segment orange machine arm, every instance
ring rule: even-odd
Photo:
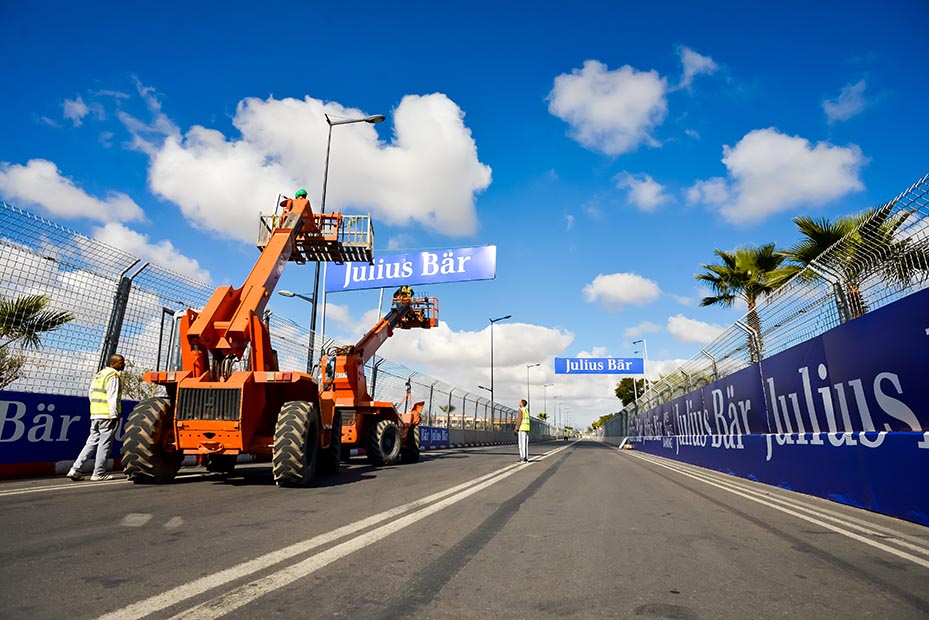
[[[428,329],[437,325],[438,319],[438,304],[435,298],[413,298],[396,303],[388,314],[382,318],[354,345],[337,349],[335,359],[330,363],[328,356],[324,361],[324,390],[333,390],[355,400],[370,400],[367,391],[364,367],[384,342],[393,335],[394,328],[409,329],[416,327]],[[329,366],[335,362],[330,372]]]
[[[252,317],[260,318],[287,262],[294,253],[297,239],[301,232],[314,229],[315,225],[309,201],[305,199],[294,199],[290,210],[278,228],[273,231],[270,239],[242,287],[235,289],[229,286],[219,287],[190,326],[186,334],[186,338],[191,349],[195,351],[208,350],[214,358],[232,354],[241,359],[248,344],[260,340],[267,343],[266,334],[252,333],[256,329],[265,329],[261,321],[255,321]],[[268,346],[262,346],[253,351],[253,370],[274,370],[275,363],[267,354],[270,350]]]

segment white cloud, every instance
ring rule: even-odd
[[[123,250],[143,260],[148,261],[180,274],[202,282],[210,282],[210,273],[201,267],[197,260],[182,255],[169,240],[163,240],[152,243],[147,235],[141,234],[118,223],[110,222],[103,226],[94,229],[94,238],[109,245]]]
[[[679,88],[690,89],[694,78],[698,75],[703,74],[711,74],[717,71],[719,67],[711,57],[704,56],[687,47],[680,47],[679,54],[683,68],[683,73]]]
[[[728,170],[728,179],[715,178],[698,182],[688,190],[687,197],[689,202],[703,202],[717,207],[721,215],[730,222],[742,224],[757,223],[774,214],[809,206],[821,206],[853,192],[863,190],[864,186],[860,178],[861,168],[868,162],[857,145],[842,147],[823,142],[813,145],[802,137],[785,135],[772,128],[751,131],[733,147],[725,146],[722,161]]]
[[[326,332],[330,331],[334,324],[351,333],[357,329],[359,323],[365,325],[369,323],[364,323],[353,319],[350,315],[348,306],[334,304],[326,301]]]
[[[648,174],[635,175],[624,171],[615,178],[618,189],[628,189],[628,200],[640,210],[644,212],[652,212],[662,205],[670,201],[670,196],[665,193],[665,187],[656,181]]]
[[[638,338],[647,333],[657,333],[661,331],[661,326],[649,321],[644,321],[636,325],[626,329],[623,334],[627,338]]]
[[[584,287],[583,291],[586,301],[591,303],[599,302],[610,311],[616,311],[627,305],[643,306],[654,301],[659,297],[661,291],[655,282],[633,273],[616,273],[606,275],[600,274],[591,283]]]
[[[645,373],[650,382],[658,382],[662,376],[667,376],[675,372],[682,366],[690,360],[683,359],[668,359],[662,360],[654,359],[650,359],[646,368]]]
[[[571,137],[587,148],[610,155],[618,155],[633,151],[643,144],[658,146],[651,133],[664,119],[667,113],[667,82],[654,71],[639,71],[627,65],[612,71],[596,60],[587,60],[582,68],[556,77],[553,88],[549,95],[549,111],[569,124]]]
[[[712,205],[719,205],[725,203],[729,197],[729,185],[725,178],[715,177],[704,181],[699,181],[689,188],[686,193],[687,202],[690,204],[702,203]]]
[[[385,343],[378,354],[396,362],[415,368],[423,373],[484,396],[478,385],[490,386],[490,326],[478,331],[455,331],[443,320],[437,327],[427,330],[413,330],[399,332]],[[530,377],[534,399],[542,397],[541,384],[553,382],[554,374],[552,363],[546,361],[563,354],[574,338],[572,333],[546,327],[516,322],[501,322],[494,326],[494,378],[495,400],[505,403],[514,403],[525,395],[527,376],[526,365],[542,362],[541,366],[531,369]]]
[[[681,314],[669,317],[667,324],[667,330],[677,341],[686,344],[706,344],[711,342],[723,332],[726,328],[723,326],[707,323],[686,317]]]
[[[83,118],[91,112],[88,107],[84,102],[81,96],[78,94],[74,100],[65,99],[62,104],[64,117],[72,122],[74,127],[82,126]]]
[[[392,251],[411,248],[415,242],[415,238],[409,234],[398,234],[388,239],[387,245],[387,249]]]
[[[146,124],[124,113],[121,118],[134,137],[134,147],[150,155],[149,183],[152,191],[178,204],[185,216],[194,224],[232,238],[252,241],[257,211],[271,211],[278,192],[290,194],[296,187],[307,187],[315,207],[319,209],[329,127],[324,121],[325,113],[335,119],[366,117],[366,112],[314,99],[244,99],[239,103],[233,122],[241,137],[230,138],[218,131],[195,125],[183,133],[163,113],[152,91],[140,85],[140,93],[148,101],[153,120]],[[431,230],[454,236],[470,235],[478,229],[474,197],[491,183],[491,169],[478,160],[477,149],[461,109],[442,93],[420,96],[406,95],[392,113],[394,135],[389,144],[381,141],[373,124],[360,123],[333,127],[326,210],[369,213],[380,222],[403,225],[415,222]],[[320,171],[308,176],[307,171]]]
[[[861,113],[868,106],[864,96],[864,92],[866,88],[866,81],[863,79],[858,82],[853,84],[849,84],[843,87],[838,97],[834,99],[822,101],[823,109],[827,116],[830,125],[838,121],[846,121]]]
[[[42,159],[32,159],[25,166],[4,162],[0,163],[0,194],[10,201],[39,206],[54,216],[65,218],[84,218],[100,221],[138,221],[144,219],[143,211],[127,194],[119,192],[108,192],[104,199],[95,198],[77,186],[73,180],[62,175],[55,163]]]

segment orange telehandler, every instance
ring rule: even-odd
[[[406,463],[418,461],[420,456],[419,423],[423,402],[416,403],[410,412],[400,414],[392,402],[374,401],[368,391],[364,367],[383,343],[392,335],[395,328],[406,329],[436,327],[438,320],[438,304],[436,298],[395,297],[391,310],[354,345],[336,348],[320,362],[323,372],[323,387],[320,396],[320,407],[326,418],[332,410],[333,423],[341,428],[341,449],[362,448],[369,462],[377,465],[392,464],[399,460]]]
[[[230,473],[240,452],[271,457],[274,480],[281,486],[308,486],[316,470],[339,470],[341,437],[334,407],[321,407],[318,384],[309,373],[280,370],[263,312],[287,262],[329,261],[372,262],[373,233],[368,216],[344,216],[340,213],[314,214],[307,199],[288,200],[283,216],[263,216],[258,245],[263,251],[242,287],[223,286],[216,289],[201,312],[186,310],[178,321],[179,363],[174,371],[145,373],[144,381],[165,386],[167,396],[142,400],[127,417],[121,452],[123,465],[128,478],[136,483],[165,483],[175,478],[185,454],[202,455],[208,470]]]

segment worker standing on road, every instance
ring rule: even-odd
[[[90,402],[90,432],[84,447],[68,472],[67,477],[75,481],[84,479],[80,469],[91,455],[95,454],[95,465],[91,480],[96,481],[112,480],[117,477],[106,473],[106,462],[109,455],[121,412],[121,384],[120,373],[125,367],[124,356],[114,353],[109,359],[109,365],[101,370],[95,375],[88,394]]]
[[[528,446],[529,444],[529,435],[531,424],[527,400],[521,399],[519,405],[518,412],[519,416],[517,422],[517,431],[520,462],[529,462]]]

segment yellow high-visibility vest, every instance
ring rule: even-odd
[[[118,380],[119,374],[114,368],[106,367],[98,372],[95,377],[91,387],[90,402],[90,412],[91,418],[107,418],[116,417],[121,414],[121,394],[117,394],[117,410],[114,415],[110,410],[107,396],[109,383],[115,376]]]
[[[520,410],[522,414],[522,418],[518,431],[530,431],[531,425],[531,421],[529,412],[527,408],[521,408]]]

